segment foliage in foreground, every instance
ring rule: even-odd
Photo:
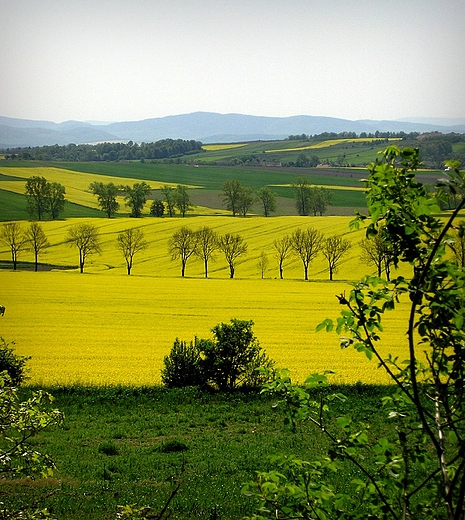
[[[7,374],[10,381],[13,386],[20,386],[26,377],[26,362],[30,359],[29,357],[17,355],[3,337],[0,337],[0,374],[5,373]]]
[[[399,276],[389,282],[381,278],[368,276],[353,284],[349,295],[337,296],[344,309],[335,325],[329,318],[319,325],[318,330],[338,331],[342,349],[352,346],[370,359],[374,358],[389,375],[396,388],[395,394],[383,396],[382,403],[395,436],[370,436],[370,424],[356,423],[346,416],[337,417],[337,428],[328,427],[331,400],[345,398],[339,394],[315,398],[315,389],[327,387],[326,375],[314,375],[308,378],[303,389],[292,384],[288,373],[281,371],[267,389],[285,404],[288,421],[295,430],[300,421],[310,422],[330,441],[331,446],[326,455],[310,461],[289,457],[274,459],[277,469],[269,472],[258,472],[256,480],[245,487],[244,493],[259,499],[261,506],[254,519],[274,518],[337,519],[433,519],[462,520],[465,516],[465,328],[465,271],[456,258],[448,254],[447,245],[454,246],[454,230],[463,236],[465,227],[456,220],[465,203],[463,196],[459,205],[445,220],[434,215],[440,211],[437,202],[415,178],[414,171],[420,162],[418,149],[390,147],[384,151],[384,160],[371,164],[367,181],[369,217],[357,216],[354,227],[368,218],[367,236],[377,235],[381,229],[392,248],[392,262],[394,266],[404,263],[413,267],[413,277],[409,280]],[[383,357],[377,347],[383,331],[382,318],[384,312],[394,309],[402,295],[408,295],[411,303],[406,327],[409,356],[405,361],[392,356]],[[455,164],[449,163],[450,173],[447,181],[442,182],[442,189],[462,195],[465,187],[465,177]],[[347,487],[335,485],[332,477],[344,462],[353,464],[353,478]]]
[[[49,456],[38,451],[30,441],[32,437],[50,426],[61,425],[64,417],[60,411],[48,408],[53,399],[51,395],[42,391],[35,391],[31,397],[23,401],[19,398],[18,393],[7,373],[3,372],[0,376],[0,474],[2,478],[32,477],[36,476],[49,477],[55,468],[55,464]],[[32,511],[28,508],[13,508],[0,502],[0,518],[5,519],[20,519],[49,518],[47,511]]]
[[[266,381],[264,374],[259,372],[258,368],[271,368],[274,364],[262,349],[252,331],[253,321],[231,319],[230,323],[223,323],[216,325],[212,330],[215,339],[201,339],[195,338],[194,342],[187,343],[176,338],[169,355],[164,357],[164,367],[161,373],[162,383],[168,387],[201,386],[208,384],[222,391],[231,390],[238,388],[258,388]]]

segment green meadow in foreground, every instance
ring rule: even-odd
[[[240,493],[243,483],[253,480],[256,470],[270,470],[269,455],[283,454],[309,458],[324,452],[326,441],[309,424],[293,434],[283,422],[283,410],[273,407],[273,401],[255,393],[205,393],[195,389],[169,390],[159,387],[132,388],[128,387],[99,388],[70,387],[48,389],[55,397],[53,407],[65,412],[65,428],[44,431],[32,441],[38,450],[51,455],[58,468],[51,479],[4,481],[0,482],[0,500],[14,508],[24,504],[35,504],[41,508],[47,507],[53,516],[61,520],[83,519],[88,520],[116,519],[117,505],[135,504],[139,506],[150,506],[155,513],[161,509],[178,482],[181,486],[170,505],[171,519],[239,519],[254,512],[257,504]],[[349,413],[356,419],[372,421],[372,428],[381,432],[387,428],[379,406],[380,397],[386,391],[381,387],[357,385],[342,388],[350,400],[337,406],[337,414]],[[21,391],[26,394],[32,390],[28,388]],[[348,477],[340,475],[341,482]]]

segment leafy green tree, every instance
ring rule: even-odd
[[[344,518],[359,519],[366,518],[435,520],[439,519],[456,520],[465,518],[465,348],[465,272],[446,247],[457,227],[457,217],[465,205],[465,200],[445,218],[441,218],[436,199],[414,175],[419,163],[419,149],[390,147],[384,151],[383,158],[370,165],[366,183],[369,216],[358,215],[352,227],[367,223],[366,231],[368,238],[383,229],[392,248],[394,266],[404,265],[412,271],[410,278],[399,276],[390,281],[368,275],[353,284],[349,294],[336,297],[344,308],[336,323],[329,319],[323,321],[316,330],[337,331],[342,349],[352,347],[374,360],[388,375],[394,387],[381,399],[393,436],[371,438],[369,424],[355,422],[350,417],[338,416],[332,425],[328,422],[331,400],[345,398],[329,390],[326,375],[309,376],[304,388],[292,385],[288,372],[281,371],[268,388],[286,406],[288,422],[295,428],[301,418],[309,421],[326,437],[330,445],[328,453],[313,461],[280,458],[277,470],[259,473],[256,481],[247,486],[246,493],[261,500],[260,512],[252,518]],[[380,349],[383,314],[396,308],[400,299],[409,301],[405,327],[406,360],[396,358]],[[441,189],[452,190],[465,187],[465,175],[459,171],[457,163],[450,162],[449,178],[441,184]],[[330,476],[351,464],[358,474],[351,482],[343,485]]]
[[[154,199],[151,205],[150,210],[150,215],[157,217],[163,217],[165,209],[165,207],[163,201],[159,199]]]
[[[177,197],[176,199],[176,190],[172,187],[168,185],[165,185],[161,190],[165,198],[166,208],[167,208],[169,217],[173,217],[175,213]]]
[[[305,216],[309,215],[310,211],[310,201],[311,187],[306,178],[301,177],[298,178],[296,183],[293,184],[293,189],[294,187],[296,202],[295,200],[297,212],[301,216]]]
[[[264,187],[257,191],[257,197],[263,203],[264,216],[267,217],[272,213],[276,212],[277,207],[276,200],[276,194],[267,187]]]
[[[0,229],[0,241],[9,247],[11,253],[13,266],[13,270],[16,270],[19,252],[25,248],[27,244],[27,240],[26,236],[23,232],[20,223],[16,222],[5,222]]]
[[[35,271],[39,270],[38,269],[38,257],[41,252],[50,246],[50,244],[41,225],[37,222],[31,222],[30,226],[26,232],[25,237],[27,242],[34,253],[35,261]]]
[[[116,199],[119,192],[118,187],[112,182],[105,184],[101,182],[94,182],[89,185],[89,188],[93,194],[97,196],[99,208],[107,214],[108,218],[110,218],[115,215],[119,208],[119,204]]]
[[[208,226],[205,226],[197,231],[197,245],[195,253],[198,257],[202,259],[204,263],[205,278],[208,278],[208,265],[210,260],[214,259],[215,252],[218,250],[218,236],[216,232]]]
[[[275,239],[273,244],[275,251],[275,256],[278,262],[280,277],[280,279],[283,279],[283,274],[284,264],[286,260],[290,257],[293,251],[292,241],[290,235],[286,235],[279,239]]]
[[[231,179],[224,182],[222,186],[223,203],[226,204],[226,208],[232,212],[233,216],[240,212],[241,197],[242,195],[243,187],[239,180],[235,179]]]
[[[252,207],[255,201],[255,196],[252,189],[248,187],[242,187],[239,198],[239,203],[238,208],[243,217],[245,217]]]
[[[164,366],[161,372],[161,379],[163,384],[169,388],[192,386],[204,386],[206,383],[202,362],[199,344],[199,340],[195,338],[194,342],[187,343],[176,338],[172,348],[168,356],[165,356],[163,361]]]
[[[331,204],[331,192],[325,188],[319,187],[309,187],[309,197],[308,201],[309,209],[315,217],[318,213],[321,217],[326,210],[327,206]]]
[[[218,241],[218,247],[224,254],[229,267],[230,273],[230,279],[234,278],[236,261],[237,261],[238,257],[246,253],[248,249],[248,245],[247,244],[240,235],[236,234],[236,235],[228,233],[224,235],[219,236]]]
[[[181,259],[181,276],[184,277],[186,265],[188,260],[197,250],[198,241],[199,237],[197,233],[185,226],[184,226],[173,234],[169,241],[169,251],[171,255],[171,259],[174,260]]]
[[[131,208],[131,216],[137,218],[141,217],[144,206],[147,200],[148,195],[151,193],[151,187],[144,181],[138,183],[134,183],[132,187],[128,186],[129,185],[122,187],[126,193],[125,200],[127,206]]]
[[[69,230],[66,237],[66,241],[69,243],[70,247],[77,247],[79,251],[79,262],[80,272],[83,273],[85,262],[90,255],[101,252],[101,248],[99,235],[97,227],[92,224],[84,223],[73,225]]]
[[[58,219],[60,214],[64,211],[65,199],[65,186],[57,182],[48,183],[47,204],[48,211],[53,220]]]
[[[117,246],[124,256],[127,266],[127,274],[130,276],[133,265],[134,256],[138,253],[146,249],[148,245],[144,237],[144,234],[142,230],[133,228],[129,228],[119,233],[117,237]]]
[[[193,207],[186,187],[179,184],[176,189],[175,198],[175,203],[177,208],[183,217],[185,217],[186,213]]]
[[[25,188],[27,203],[27,210],[34,219],[36,216],[39,221],[43,219],[48,210],[48,205],[49,189],[47,181],[44,177],[37,176],[33,176],[27,179]]]
[[[214,341],[202,341],[199,345],[203,360],[204,372],[207,376],[208,381],[212,382],[220,391],[232,390],[240,386],[255,386],[262,379],[259,373],[254,369],[261,367],[272,367],[273,363],[262,350],[252,330],[253,321],[231,319],[229,323],[221,323],[212,328],[214,336]]]
[[[351,247],[351,242],[339,235],[335,235],[327,238],[323,242],[321,252],[326,259],[328,264],[329,278],[332,282],[333,278],[333,275],[337,272],[343,256],[347,254]]]
[[[292,247],[294,251],[300,258],[303,264],[304,270],[304,279],[308,281],[308,269],[310,264],[316,257],[323,247],[324,236],[317,230],[313,228],[309,228],[305,230],[298,229],[292,233],[290,238]]]

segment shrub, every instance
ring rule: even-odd
[[[231,319],[230,323],[222,323],[215,326],[212,330],[215,336],[215,340],[202,342],[200,346],[202,357],[202,362],[207,380],[221,390],[230,390],[240,387],[257,387],[263,383],[263,376],[256,370],[261,367],[272,367],[273,363],[262,349],[252,331],[253,321]]]
[[[14,353],[14,351],[4,339],[0,336],[0,373],[5,372],[8,374],[10,383],[14,386],[18,386],[23,382],[26,377],[25,373],[26,371],[25,364],[31,357],[20,356]]]
[[[161,372],[162,383],[169,388],[192,386],[204,386],[209,384],[222,391],[231,390],[237,388],[257,388],[263,385],[267,380],[274,363],[262,349],[252,331],[253,321],[232,319],[230,323],[220,323],[212,329],[215,339],[201,339],[195,338],[194,342],[187,343],[176,339],[169,355],[164,357],[164,367]],[[269,371],[259,371],[260,367],[270,369]]]
[[[176,338],[169,355],[164,357],[164,367],[161,372],[161,378],[164,385],[170,388],[192,386],[202,386],[205,382],[199,348],[199,341],[196,337],[194,342],[187,343]]]

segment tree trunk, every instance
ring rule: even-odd
[[[235,273],[234,267],[231,263],[230,265],[230,277],[231,279],[234,278],[234,271]]]
[[[205,278],[208,278],[208,260],[206,259],[204,260],[205,270]]]
[[[38,269],[38,255],[36,251],[35,256],[35,270],[37,273]]]

